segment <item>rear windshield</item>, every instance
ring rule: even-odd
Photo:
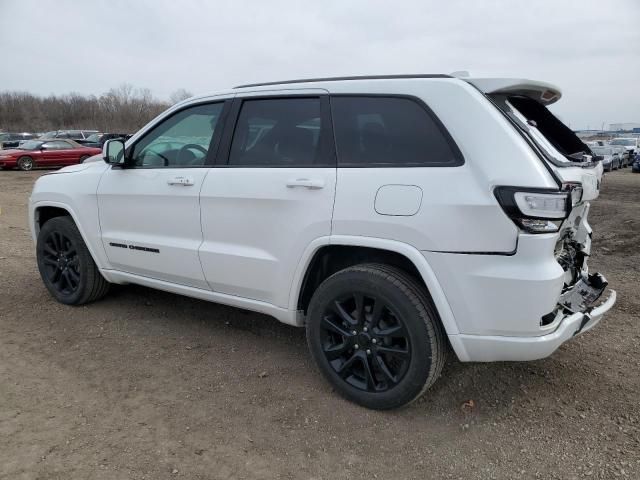
[[[592,146],[594,147],[591,147],[592,152],[596,154],[597,155],[613,155],[613,149],[609,147],[596,146]]]
[[[504,112],[507,116],[529,140],[533,142],[551,162],[560,165],[567,164],[567,162],[584,162],[590,159],[585,155],[593,155],[591,149],[568,127],[557,118],[543,105],[537,101],[528,97],[520,96],[490,95],[490,98],[496,106]]]

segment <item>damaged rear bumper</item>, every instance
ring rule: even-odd
[[[617,294],[615,290],[609,290],[605,300],[594,306],[587,307],[586,310],[568,314],[563,317],[555,330],[551,333],[542,336],[532,337],[489,336],[469,335],[464,334],[449,336],[461,361],[475,361],[479,362],[500,361],[526,361],[544,358],[550,355],[561,345],[575,336],[589,330],[599,323],[603,317],[615,304]]]

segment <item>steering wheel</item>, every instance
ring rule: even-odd
[[[179,163],[181,163],[181,160],[184,153],[189,150],[195,150],[200,151],[205,157],[209,151],[200,145],[196,144],[187,144],[183,146],[182,146],[178,152],[177,157],[178,164]]]

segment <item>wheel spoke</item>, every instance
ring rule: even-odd
[[[345,341],[339,344],[333,345],[323,348],[326,358],[330,361],[334,360],[340,357],[350,349],[351,347],[350,343]]]
[[[51,246],[47,243],[45,243],[44,247],[44,251],[45,253],[54,257],[57,257],[57,251]]]
[[[383,312],[385,306],[384,302],[380,299],[375,299],[373,309],[370,316],[370,324],[372,329],[377,327]]]
[[[367,390],[376,390],[376,382],[374,373],[369,356],[367,354],[362,360],[365,375],[365,379],[367,387]]]
[[[60,242],[59,235],[57,232],[53,232],[51,236],[52,241],[54,249],[56,250],[56,254],[60,252],[61,251],[61,247]]]
[[[359,360],[359,356],[357,352],[356,352],[347,360],[341,365],[337,372],[342,378],[346,378],[348,375],[352,374],[352,368],[355,363]]]
[[[65,286],[69,286],[68,275],[66,271],[61,271],[59,286],[59,288],[61,291],[65,290]]]
[[[397,324],[392,326],[376,330],[375,333],[380,336],[385,337],[403,337],[406,333],[403,325]]]
[[[401,348],[392,346],[377,346],[377,352],[401,358],[408,358],[410,355],[408,349]]]
[[[67,273],[68,271],[68,279],[71,281],[72,285],[73,283],[72,288],[76,288],[78,284],[80,279],[80,275],[72,268],[68,268]]]
[[[389,383],[393,384],[397,384],[396,376],[392,374],[382,356],[376,353],[375,358],[376,362],[380,370],[387,379]]]
[[[48,265],[53,266],[57,268],[58,264],[59,263],[55,260],[48,257],[43,257],[43,261],[45,265]]]
[[[354,294],[355,306],[355,311],[354,315],[356,323],[360,324],[365,321],[364,300],[364,295],[359,293]]]
[[[357,324],[357,320],[352,317],[344,308],[339,301],[335,301],[334,304],[335,309],[337,314],[339,315],[341,319],[350,325],[355,325]]]
[[[61,270],[58,268],[57,267],[51,278],[51,282],[59,288],[59,284],[61,280]]]
[[[341,326],[328,316],[325,315],[323,318],[323,326],[333,332],[346,338],[352,336],[351,332]]]

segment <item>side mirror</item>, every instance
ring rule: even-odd
[[[119,165],[123,167],[124,163],[125,143],[120,139],[112,139],[106,141],[103,146],[103,151],[102,153],[103,159],[107,164],[114,165]]]

